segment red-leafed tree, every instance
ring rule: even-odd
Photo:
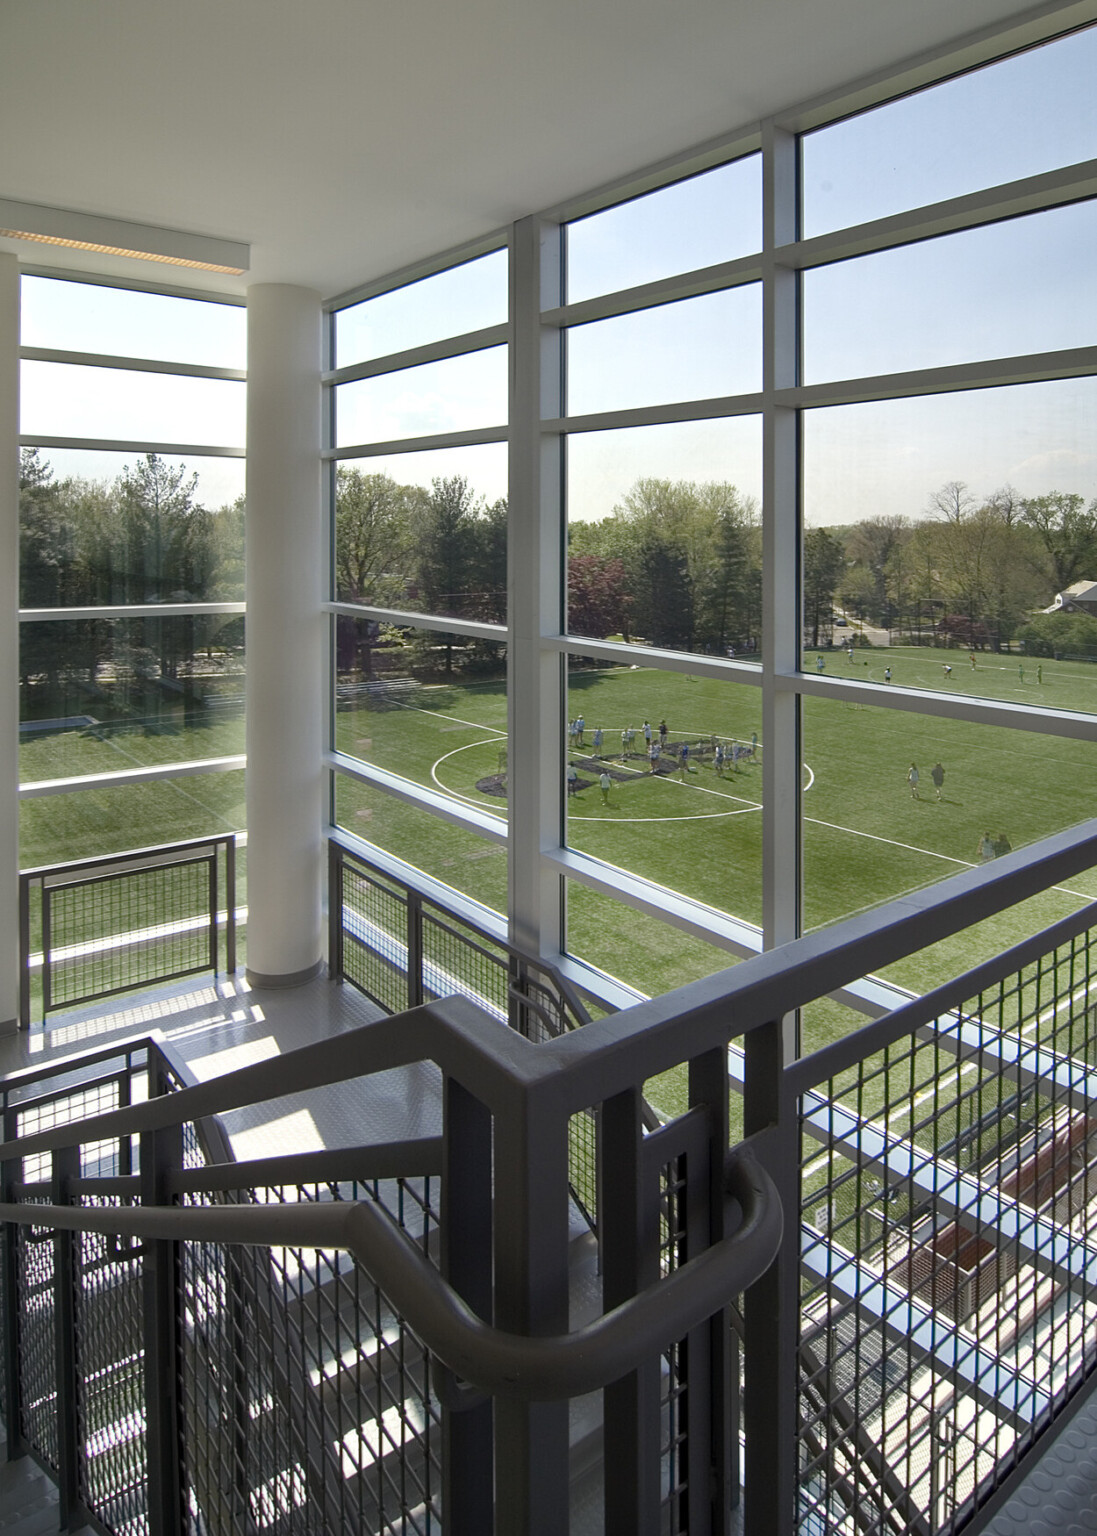
[[[568,628],[570,633],[591,638],[603,638],[619,633],[628,639],[628,615],[629,601],[625,568],[621,559],[590,555],[571,555],[568,561]]]

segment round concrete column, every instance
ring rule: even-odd
[[[326,543],[321,523],[321,307],[318,293],[291,285],[257,284],[248,291],[247,523],[246,529],[247,662],[248,976],[256,983],[291,985],[308,980],[321,966],[322,816],[323,794],[322,739],[325,617],[320,608]]]
[[[18,767],[19,545],[18,488],[19,264],[14,254],[0,252],[0,1031],[14,1026],[18,1010],[19,974],[18,933]]]

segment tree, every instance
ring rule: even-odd
[[[482,502],[478,502],[466,477],[458,475],[433,479],[431,491],[422,503],[417,522],[417,569],[422,601],[428,612],[458,616],[465,614],[470,596],[475,590],[476,524]],[[451,675],[454,635],[441,636],[445,647],[445,673]]]
[[[406,595],[409,560],[413,542],[412,515],[419,494],[396,483],[388,474],[366,473],[353,466],[339,465],[336,476],[335,541],[335,587],[337,600],[379,606],[397,606]]]
[[[618,559],[608,559],[595,555],[570,555],[568,562],[568,629],[570,633],[590,638],[601,638],[620,633],[627,639],[630,599],[627,588],[627,576],[623,562]]]
[[[885,627],[890,627],[893,607],[897,604],[901,609],[904,599],[902,553],[909,542],[912,530],[910,520],[901,515],[881,515],[866,519],[853,527],[849,534],[846,547],[847,557],[867,573],[871,580],[871,592],[867,591],[864,583],[855,583],[855,589],[861,596],[867,612]]]
[[[812,630],[812,645],[816,647],[820,644],[820,632],[824,627],[829,631],[835,594],[846,565],[845,549],[841,540],[829,529],[816,527],[807,529],[803,541],[803,589],[804,621]]]
[[[1021,516],[1026,525],[1034,530],[1046,557],[1047,571],[1056,592],[1060,593],[1079,579],[1097,579],[1097,499],[1084,508],[1084,499],[1081,495],[1053,491],[1044,496],[1026,499]]]

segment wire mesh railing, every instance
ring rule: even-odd
[[[232,834],[24,871],[20,875],[21,1026],[28,1028],[36,1005],[43,1017],[60,1009],[209,970],[236,970],[236,837]]]
[[[977,992],[897,1033],[896,1014],[859,1032],[857,1060],[811,1082],[810,1059],[798,1074],[801,1128],[800,1531],[939,1533],[957,1531],[989,1498],[1097,1361],[1097,954],[1097,931],[1087,928]]]
[[[118,1052],[4,1088],[7,1297],[49,1295],[48,1344],[6,1306],[13,1418],[71,1493],[66,1519],[88,1500],[137,1531],[142,1515],[134,1470],[143,1448],[148,1532],[317,1531],[567,1531],[573,1505],[569,1401],[601,1392],[591,1429],[602,1457],[590,1505],[609,1536],[693,1536],[725,1529],[735,1504],[746,1536],[931,1536],[984,1530],[1029,1455],[1093,1374],[1097,1292],[1097,913],[1084,909],[947,985],[798,1060],[786,1014],[854,977],[1028,896],[1097,858],[1097,825],[1077,847],[1063,842],[958,877],[924,899],[871,914],[563,1035],[511,1028],[458,994],[190,1087],[158,1067],[146,1102],[122,1106]],[[205,1116],[342,1082],[432,1063],[442,1103],[442,1137],[235,1165],[202,1159]],[[95,1396],[82,1406],[65,1362],[106,1355],[97,1328],[118,1333],[118,1358],[134,1353],[125,1293],[134,1262],[141,1263],[143,1425],[133,1424],[125,1375],[96,1366]],[[599,1209],[598,1268],[573,1287],[575,1238],[568,1189],[583,1140],[597,1148],[584,1191]],[[684,1111],[660,1127],[645,1123],[643,1084],[675,1069],[683,1074]],[[746,1147],[729,1153],[733,1093],[741,1091]],[[65,1130],[64,1096],[94,1115],[80,1132]],[[762,1217],[776,1190],[787,1213],[783,1238]],[[743,1234],[760,1244],[741,1270],[730,1260]],[[29,1259],[48,1202],[55,1230]],[[101,1248],[70,1221],[117,1234]],[[99,1426],[96,1468],[78,1468]],[[80,1275],[101,1266],[86,1297]]]

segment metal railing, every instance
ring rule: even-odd
[[[62,1394],[45,1386],[50,1348],[35,1331],[41,1255],[53,1251],[58,1340],[91,1245],[65,1258],[69,1231],[113,1233],[121,1261],[142,1266],[145,1354],[146,1527],[151,1531],[400,1531],[551,1536],[568,1531],[579,1455],[569,1398],[601,1386],[583,1497],[609,1535],[728,1531],[734,1506],[746,1536],[983,1531],[1035,1448],[1094,1375],[1097,1245],[1089,1213],[1091,1098],[1097,1091],[1096,911],[1091,908],[809,1058],[795,1059],[789,1012],[1097,863],[1097,822],[572,1032],[532,1041],[461,997],[428,1004],[217,1079],[3,1144],[6,1273],[25,1270],[26,1304],[7,1308],[16,1371],[37,1371],[21,1420],[47,1448],[88,1442]],[[437,1066],[444,1130],[441,1140],[188,1170],[179,1127],[234,1108],[426,1061]],[[602,1153],[601,1273],[576,1287],[568,1183],[571,1117],[592,1110]],[[687,1111],[655,1130],[643,1124],[642,1083],[678,1066],[688,1082]],[[136,1172],[96,1174],[97,1148],[129,1145]],[[729,1155],[731,1096],[741,1092],[746,1141]],[[113,1358],[130,1358],[135,1322],[127,1317]],[[367,1397],[345,1397],[342,1373],[367,1384]],[[774,1190],[787,1216],[778,1238]]]
[[[390,1014],[451,995],[463,995],[529,1040],[544,1041],[589,1024],[592,1015],[578,991],[555,965],[528,953],[442,905],[331,837],[329,841],[329,974],[333,980],[346,981]],[[569,1134],[571,1196],[593,1231],[597,1231],[599,1182],[597,1112],[586,1108],[573,1116]],[[655,1130],[660,1122],[655,1110],[644,1100],[641,1111],[646,1129]]]
[[[19,898],[21,975],[20,1026],[27,1029],[32,1021],[34,972],[40,967],[40,1006],[43,1017],[53,1011],[208,970],[217,971],[223,953],[223,969],[231,974],[236,968],[236,836],[229,834],[27,870],[20,874]],[[220,936],[222,879],[225,905],[223,951]]]

